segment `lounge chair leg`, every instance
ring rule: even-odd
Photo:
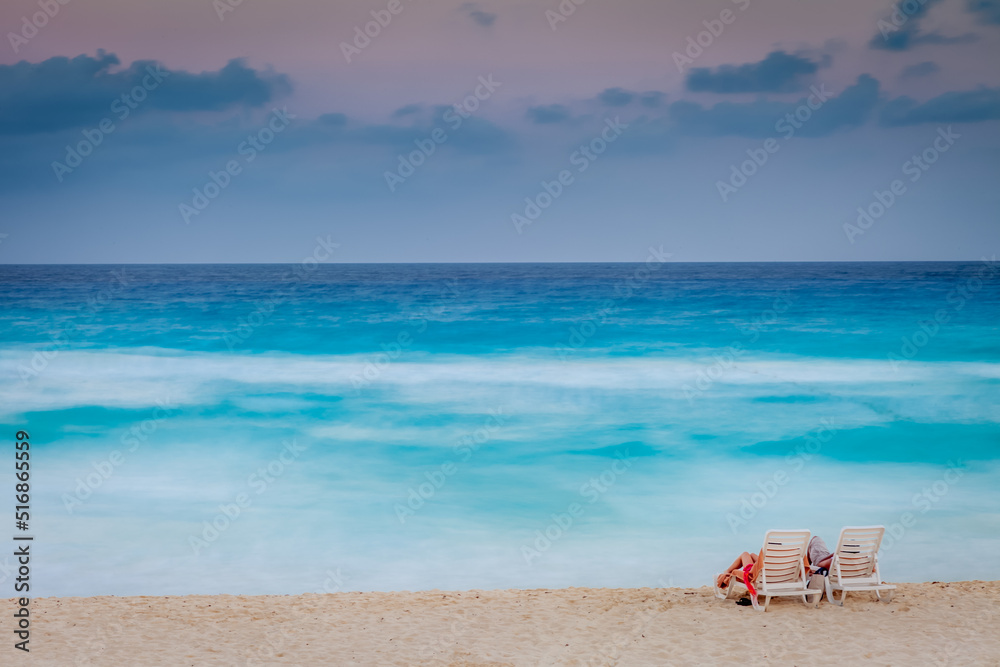
[[[726,599],[728,591],[719,587],[717,583],[713,582],[714,586],[715,596],[719,599]]]

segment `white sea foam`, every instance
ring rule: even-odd
[[[166,398],[185,405],[211,402],[240,386],[240,393],[311,392],[339,395],[386,390],[407,391],[411,400],[420,401],[422,392],[429,386],[458,397],[477,387],[545,388],[613,392],[660,392],[672,399],[680,397],[715,367],[717,360],[665,357],[562,361],[521,356],[466,357],[455,355],[411,354],[388,364],[367,384],[358,385],[368,363],[379,359],[370,355],[330,356],[184,353],[148,350],[113,352],[62,351],[46,367],[23,382],[13,380],[0,384],[0,404],[5,415],[91,405],[131,408],[152,406]],[[898,396],[919,387],[939,387],[1000,378],[1000,364],[961,362],[911,362],[893,372],[886,361],[782,356],[747,356],[715,372],[703,394],[739,390],[742,395],[792,394],[806,392],[853,393],[862,387],[866,393]],[[31,357],[24,350],[0,350],[0,371],[14,379]],[[423,394],[424,400],[439,401],[442,395],[432,392]]]

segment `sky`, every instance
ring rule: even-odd
[[[0,263],[298,262],[336,245],[335,262],[487,262],[644,261],[652,247],[678,261],[809,261],[980,260],[1000,248],[1000,69],[1000,0],[908,0],[904,2],[765,0],[509,0],[271,0],[5,0],[0,15]]]

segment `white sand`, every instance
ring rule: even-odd
[[[536,665],[693,665],[715,664],[836,665],[1000,665],[1000,582],[900,584],[892,603],[879,603],[862,594],[850,595],[844,608],[824,602],[815,610],[791,599],[774,599],[766,614],[713,598],[710,589],[587,589],[390,593],[342,593],[329,595],[47,598],[32,601],[31,656],[13,650],[13,618],[7,611],[0,615],[0,665],[404,665],[427,664],[463,666]]]

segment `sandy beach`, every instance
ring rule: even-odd
[[[372,593],[341,593],[325,595],[43,598],[32,601],[31,653],[3,664],[60,665],[433,665],[497,667],[504,665],[669,665],[730,664],[1000,665],[1000,633],[997,629],[1000,582],[973,582],[900,584],[892,603],[878,602],[855,593],[841,609],[824,601],[814,610],[792,600],[774,600],[765,614],[715,598],[710,589],[587,589]],[[11,614],[0,616],[0,633],[9,639],[13,631]]]

